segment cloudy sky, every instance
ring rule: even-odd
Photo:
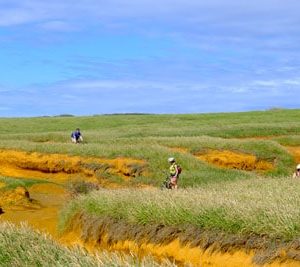
[[[294,0],[162,0],[158,1],[152,0],[63,0],[0,0],[0,116],[32,116],[65,114],[84,115],[132,112],[161,113],[184,113],[225,112],[269,109],[274,107],[287,108],[299,108],[300,86],[300,0]]]

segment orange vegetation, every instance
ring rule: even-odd
[[[172,241],[171,243],[162,245],[147,243],[140,245],[133,241],[127,240],[119,241],[116,243],[108,245],[110,241],[105,236],[101,238],[102,242],[101,245],[90,242],[85,243],[80,239],[78,234],[71,232],[62,238],[62,242],[66,245],[77,245],[84,246],[88,251],[92,253],[102,249],[110,251],[116,251],[132,253],[136,254],[141,258],[148,255],[151,255],[160,260],[167,258],[174,260],[180,265],[190,264],[193,266],[216,266],[229,267],[252,266],[251,261],[253,254],[247,254],[244,252],[238,251],[234,253],[211,253],[196,247],[192,248],[188,246],[182,246],[178,240]]]
[[[199,159],[210,163],[220,167],[251,171],[254,170],[259,170],[263,171],[266,170],[270,170],[274,168],[273,164],[269,162],[257,159],[254,155],[247,154],[225,150],[221,151],[215,150],[211,150],[204,154],[200,154],[196,156]]]
[[[141,160],[126,158],[106,159],[86,157],[72,156],[60,154],[52,154],[30,153],[21,151],[5,150],[0,150],[0,174],[7,176],[14,177],[44,179],[57,182],[65,182],[73,178],[83,178],[88,181],[93,182],[99,182],[103,181],[105,184],[105,179],[102,179],[106,174],[119,176],[126,180],[144,172],[145,170],[145,163]]]
[[[32,209],[39,208],[39,205],[34,201],[30,198],[29,193],[25,188],[20,186],[15,189],[2,192],[1,191],[0,200],[0,206],[3,207],[7,207],[10,209],[15,209],[13,210],[20,209]]]
[[[239,267],[241,266],[246,267],[259,266],[251,262],[255,252],[249,251],[237,250],[233,252],[213,252],[209,250],[204,250],[199,247],[192,247],[188,245],[182,245],[178,239],[166,244],[155,244],[151,243],[137,244],[136,242],[129,240],[121,240],[115,243],[110,242],[109,238],[105,235],[101,237],[101,245],[95,241],[93,242],[84,242],[80,237],[80,233],[75,230],[64,235],[60,240],[65,245],[70,246],[79,245],[87,249],[90,253],[94,253],[98,250],[117,251],[131,253],[133,253],[141,258],[145,256],[151,255],[159,260],[163,260],[165,257],[175,261],[180,266],[196,266],[203,267],[207,266],[214,267]],[[279,267],[284,266],[295,267],[299,266],[299,263],[291,260],[288,260],[283,263],[278,261],[268,264],[264,264],[265,267]]]
[[[287,147],[288,151],[293,155],[297,163],[300,163],[300,148],[299,146],[297,147]]]

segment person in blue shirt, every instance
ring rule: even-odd
[[[72,131],[71,138],[72,143],[76,143],[77,144],[81,142],[83,142],[83,138],[82,136],[79,128],[77,128],[73,133]]]

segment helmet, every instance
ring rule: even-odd
[[[300,170],[300,164],[298,164],[296,168],[298,170]]]
[[[168,162],[170,163],[175,162],[175,158],[174,157],[170,157],[169,159],[168,157]]]

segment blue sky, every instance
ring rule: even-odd
[[[286,108],[299,108],[300,82],[300,0],[255,0],[251,1],[225,0],[163,0],[159,1],[141,0],[83,0],[79,1],[5,0],[0,1],[0,116],[32,116],[65,114],[84,115],[132,112],[161,113],[184,113],[227,112],[270,109],[275,107]]]

